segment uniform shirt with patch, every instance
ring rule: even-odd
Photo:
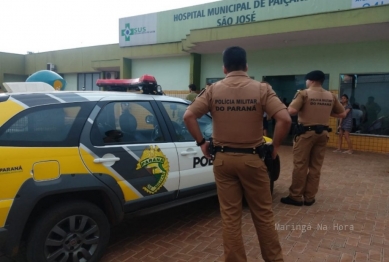
[[[311,88],[297,92],[293,100],[289,106],[290,107],[298,111],[298,122],[306,126],[311,125],[327,125],[328,127],[331,113],[339,114],[345,111],[343,107],[335,95],[328,91],[320,87]]]
[[[252,148],[258,146],[263,143],[263,114],[265,111],[270,118],[279,111],[286,108],[274,92],[269,84],[256,81],[252,79],[243,71],[235,71],[228,74],[225,79],[215,83],[199,94],[193,103],[187,108],[198,118],[210,111],[213,119],[213,137],[215,145],[220,146],[225,146],[237,148]]]

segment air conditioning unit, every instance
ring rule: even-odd
[[[120,72],[112,71],[110,72],[106,72],[105,74],[105,78],[108,79],[118,79],[119,73]]]
[[[55,71],[55,65],[51,63],[47,63],[47,70],[54,71]]]

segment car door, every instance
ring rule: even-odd
[[[179,183],[179,172],[176,148],[170,137],[160,112],[154,101],[145,99],[128,100],[118,97],[112,97],[100,102],[91,115],[83,131],[80,148],[80,154],[91,173],[108,175],[116,180],[124,195],[125,205],[125,211],[132,211],[169,201],[175,198]]]
[[[163,108],[164,114],[167,119],[166,122],[170,124],[170,129],[172,133],[172,136],[177,148],[180,171],[180,194],[187,192],[191,194],[197,192],[210,190],[215,188],[215,182],[213,172],[213,165],[212,160],[207,159],[203,154],[200,147],[197,146],[195,141],[188,131],[183,121],[183,115],[187,108],[188,104],[184,102],[160,101],[160,107]],[[212,135],[212,118],[208,115],[203,115],[198,121],[202,134],[207,141]]]

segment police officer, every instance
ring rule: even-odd
[[[299,206],[305,205],[310,206],[315,202],[315,196],[318,191],[320,177],[320,173],[326,150],[326,146],[328,139],[329,124],[330,116],[341,118],[345,118],[345,112],[343,107],[335,95],[321,87],[325,79],[323,71],[315,70],[305,76],[307,89],[297,92],[293,100],[287,109],[292,116],[298,114],[298,119],[297,132],[293,147],[293,159],[294,167],[292,177],[292,183],[289,189],[289,196],[281,198],[281,202],[285,204]]]
[[[242,198],[245,197],[250,209],[260,245],[262,256],[265,261],[283,261],[282,252],[275,226],[272,208],[272,197],[270,191],[270,182],[264,162],[259,156],[263,143],[263,113],[266,112],[270,117],[274,117],[277,121],[273,142],[274,147],[273,158],[275,158],[281,142],[289,130],[291,123],[291,119],[284,105],[279,99],[269,85],[252,80],[246,73],[248,69],[245,50],[239,47],[229,47],[223,53],[223,70],[226,75],[224,79],[213,84],[201,92],[185,113],[184,120],[188,130],[195,139],[206,157],[210,158],[209,143],[205,141],[199,127],[197,119],[210,111],[213,118],[213,140],[216,152],[213,166],[223,224],[223,237],[225,261],[232,262],[247,261],[241,230],[242,204]]]

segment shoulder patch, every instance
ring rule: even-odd
[[[203,89],[197,96],[198,97],[200,97],[206,90],[207,89]]]
[[[300,93],[301,90],[297,90],[297,91],[293,99],[297,99],[296,98]]]

